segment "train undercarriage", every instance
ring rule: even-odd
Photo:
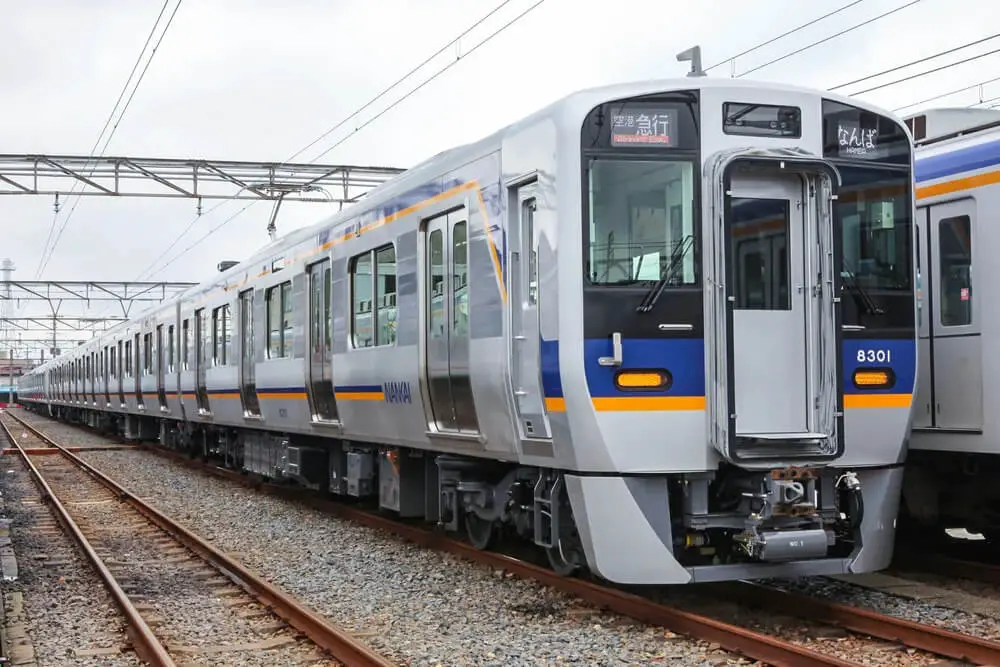
[[[269,480],[300,485],[324,494],[360,502],[405,519],[426,521],[447,532],[463,533],[478,550],[535,545],[553,570],[565,576],[587,570],[587,553],[573,513],[563,472],[496,461],[301,435],[282,435],[259,431],[212,427],[178,421],[54,406],[52,416],[132,440],[148,442]],[[726,465],[712,472],[664,475],[665,549],[684,567],[771,563],[848,557],[860,544],[860,527],[864,509],[858,480],[852,473],[833,469],[794,468],[753,471]]]

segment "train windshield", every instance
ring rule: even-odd
[[[698,233],[694,220],[694,164],[690,161],[594,159],[590,161],[588,191],[590,216],[589,223],[589,245],[586,261],[587,280],[592,285],[630,285],[661,281],[670,286],[690,286],[698,284],[698,267],[694,250]]]
[[[909,331],[914,325],[913,243],[911,145],[900,124],[886,117],[826,99],[823,104],[824,116],[824,155],[836,164],[841,176],[841,185],[834,210],[836,228],[840,230],[842,245],[842,324],[864,328],[869,336],[875,330]]]
[[[840,165],[842,187],[837,204],[837,216],[842,227],[843,243],[843,277],[854,282],[861,288],[870,292],[893,291],[909,291],[912,281],[912,227],[911,209],[907,197],[909,190],[909,173]]]

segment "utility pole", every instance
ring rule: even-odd
[[[9,309],[11,305],[11,297],[12,293],[10,283],[12,274],[16,267],[12,259],[6,258],[0,261],[0,278],[3,282],[3,298],[0,302],[0,336],[4,341],[9,352],[9,381],[7,401],[8,408],[13,404],[14,366],[14,348],[12,338],[12,332],[8,330],[8,323],[6,319],[9,315]]]

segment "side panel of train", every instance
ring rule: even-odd
[[[406,516],[442,520],[454,531],[464,524],[475,542],[484,545],[494,536],[490,515],[480,527],[475,514],[461,512],[447,486],[481,478],[506,498],[512,484],[528,482],[526,504],[546,502],[553,480],[538,484],[538,469],[517,467],[517,461],[566,467],[574,464],[565,412],[548,422],[539,374],[542,341],[536,336],[533,346],[508,343],[508,326],[558,339],[555,224],[558,201],[550,183],[546,197],[536,173],[555,175],[557,148],[554,122],[544,118],[504,137],[516,158],[503,164],[499,141],[348,222],[324,229],[295,244],[275,247],[261,262],[240,265],[241,275],[226,274],[215,287],[197,288],[180,299],[64,355],[44,377],[57,376],[57,389],[34,394],[35,406],[45,403],[50,414],[205,456],[214,456],[252,472],[354,497],[378,496],[380,505]],[[532,521],[527,514],[517,527],[544,547],[552,547],[551,523]],[[554,304],[546,316],[538,307],[523,309],[530,291],[534,300]],[[535,443],[546,436],[562,445],[539,453]],[[501,509],[484,495],[481,503],[487,516]],[[512,374],[519,386],[515,424]],[[423,456],[425,451],[457,455],[453,459]],[[511,233],[509,216],[520,222]]]
[[[991,136],[963,141],[953,148],[929,147],[918,158],[917,178],[919,254],[923,290],[919,322],[919,385],[904,490],[907,513],[920,523],[949,527],[964,527],[992,538],[1000,536],[1000,491],[994,481],[1000,473],[1000,443],[996,410],[989,408],[1000,404],[1000,347],[989,342],[1000,335],[1000,312],[990,294],[990,285],[1000,281],[1000,272],[991,249],[1000,246],[1000,230],[992,219],[1000,208],[1000,134],[994,130]]]

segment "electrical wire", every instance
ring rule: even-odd
[[[325,138],[338,129],[351,119],[383,97],[389,92],[422,68],[442,53],[457,43],[466,35],[480,25],[513,0],[505,0],[496,7],[476,21],[457,36],[380,92],[374,97],[302,148],[284,160],[284,162],[289,162]]]
[[[869,88],[851,93],[850,96],[856,96],[897,85],[909,81],[942,71],[992,55],[1000,53],[1000,48],[987,52],[945,65],[904,77],[893,81]]]
[[[342,144],[362,129],[376,120],[444,73],[463,59],[471,54],[545,2],[545,0],[537,0],[536,2],[499,28],[466,52],[461,54],[442,68],[380,112],[357,127],[349,134],[338,141],[314,158],[311,162],[318,160]]]
[[[760,49],[798,32],[808,27],[859,4],[866,0],[855,0],[839,8],[796,27],[766,41],[760,43],[744,51],[722,60],[715,64],[703,70],[707,72],[729,62],[735,61],[736,59]]]
[[[904,69],[935,59],[942,56],[951,54],[961,50],[987,42],[1000,37],[1000,33],[997,33],[966,44],[955,47],[900,65],[844,83],[828,88],[827,90],[833,91]]]
[[[897,113],[902,110],[910,108],[957,94],[999,81],[1000,77],[995,77],[971,85],[956,89],[927,98],[892,109],[893,113]]]
[[[130,105],[158,49],[169,29],[183,1],[178,0],[164,28],[152,50],[148,59],[129,97],[105,142],[98,156],[102,156]],[[82,197],[78,196],[59,230],[45,259],[38,272],[39,277],[53,256],[58,243]]]
[[[795,50],[743,72],[734,78],[740,78],[746,75],[782,61],[788,58],[813,48],[817,46],[860,28],[868,26],[883,18],[887,17],[921,2],[923,0],[912,0],[906,4],[854,25],[822,39],[813,42],[805,46]]]
[[[114,105],[102,129],[89,153],[92,156],[109,126],[142,59],[151,42],[156,30],[169,3],[169,0],[165,0],[150,32]],[[58,211],[53,217],[36,272],[36,279],[41,272],[43,262],[46,255],[55,229],[58,216]],[[76,192],[79,182],[74,182],[70,192],[70,197]],[[89,161],[84,165],[84,169],[89,165]]]
[[[365,127],[369,125],[421,89],[462,60],[496,37],[546,1],[538,0],[536,2],[494,31],[466,52],[459,55],[453,60],[374,116],[355,128],[351,133],[341,139],[312,159],[310,163],[317,161]],[[251,203],[212,229],[156,270],[149,274],[151,277],[163,271],[188,252],[226,225],[253,205],[256,201]],[[347,117],[348,119],[359,113],[356,112]],[[452,40],[446,48],[458,40]],[[494,14],[495,10],[486,16]],[[463,35],[473,28],[469,28]]]

